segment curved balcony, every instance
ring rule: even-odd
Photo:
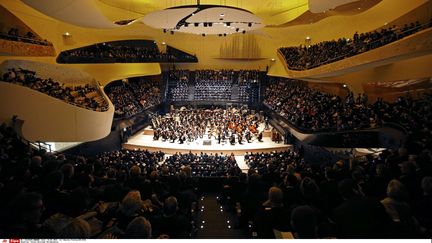
[[[61,52],[57,58],[57,63],[67,63],[71,64],[78,63],[152,63],[166,62],[170,63],[183,62],[187,63],[190,62],[198,62],[197,57],[167,45],[165,52],[160,51],[155,42],[151,40],[123,40],[121,41],[116,41],[100,43],[75,49],[65,51]]]
[[[110,132],[114,112],[114,108],[108,98],[98,86],[96,86],[101,96],[107,103],[107,108],[102,110],[94,110],[87,107],[81,107],[73,103],[69,103],[54,97],[45,92],[39,91],[23,85],[9,82],[0,81],[0,118],[4,120],[14,116],[23,121],[22,134],[25,138],[31,141],[79,142],[91,141],[106,137]],[[2,71],[12,68],[16,68],[21,67],[30,70],[34,70],[42,77],[49,77],[62,82],[66,80],[76,80],[75,85],[89,84],[94,85],[88,75],[82,72],[71,69],[49,64],[17,60],[19,61],[5,61],[0,67]]]
[[[265,110],[275,118],[273,122],[277,124],[277,128],[278,126],[294,135],[300,141],[307,144],[326,147],[345,148],[350,148],[354,147],[361,148],[398,148],[405,141],[407,133],[404,128],[397,124],[393,123],[384,123],[381,127],[356,130],[338,131],[324,131],[314,132],[310,130],[301,129],[296,127],[285,118],[281,116],[265,105],[264,106]]]
[[[432,53],[432,28],[428,28],[407,36],[403,38],[379,47],[351,56],[345,54],[311,67],[307,69],[299,71],[293,70],[288,66],[285,57],[279,49],[277,53],[278,56],[282,61],[288,76],[292,78],[319,78],[346,74],[367,68],[371,68],[388,64],[402,60],[408,59]]]

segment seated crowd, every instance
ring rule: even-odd
[[[421,24],[417,21],[408,25],[407,23],[402,27],[393,26],[369,32],[359,34],[356,32],[351,39],[341,38],[336,40],[320,42],[316,44],[297,47],[284,47],[279,49],[285,58],[285,60],[289,68],[295,70],[304,70],[314,68],[327,63],[333,62],[365,52],[382,46],[400,39],[424,29],[432,26],[432,19],[431,22],[426,24]]]
[[[133,78],[123,81],[116,81],[110,85],[105,88],[105,91],[112,102],[115,108],[115,116],[124,118],[132,116],[138,113],[157,105],[161,103],[161,96],[160,89],[158,81],[149,80],[142,78]]]
[[[189,86],[190,74],[189,70],[173,70],[168,73],[169,86],[168,99],[172,101],[184,101],[188,100],[189,94]]]
[[[260,140],[262,139],[262,133],[258,131],[260,123],[259,118],[257,114],[253,114],[247,109],[238,110],[234,108],[226,109],[189,109],[183,108],[174,110],[165,116],[159,116],[152,119],[154,134],[154,140],[168,141],[173,143],[177,141],[181,143],[194,141],[198,139],[211,139],[214,137],[219,144],[228,140],[233,146],[238,141],[240,145],[245,140],[251,142],[253,136]]]
[[[430,103],[419,110],[421,117],[411,129],[424,128],[413,132],[405,146],[397,150],[386,150],[379,155],[337,162],[323,161],[319,164],[307,164],[299,154],[292,151],[265,153],[247,153],[244,158],[249,167],[248,173],[241,173],[232,155],[178,154],[167,157],[161,152],[126,150],[107,152],[93,158],[77,157],[73,159],[61,154],[56,155],[30,149],[20,141],[14,131],[3,124],[0,128],[0,192],[1,198],[0,217],[6,220],[0,221],[0,236],[14,238],[190,238],[195,224],[192,223],[200,186],[196,177],[225,177],[219,184],[222,191],[222,202],[234,209],[239,219],[239,228],[251,228],[256,238],[275,238],[273,229],[292,233],[294,238],[430,238],[432,231],[431,197],[432,193],[432,160],[430,132]]]
[[[237,71],[231,70],[198,70],[194,71],[184,70],[170,70],[169,75],[168,73],[169,80],[172,84],[169,89],[169,99],[173,101],[184,101],[189,99],[189,94],[190,90],[194,91],[193,96],[193,100],[201,101],[204,100],[214,100],[219,101],[235,99],[245,102],[254,101],[258,100],[260,80],[260,72],[257,70],[241,70]],[[234,93],[238,86],[238,98]]]
[[[235,77],[235,73],[234,70],[195,70],[195,87],[194,100],[230,100],[231,98],[232,85]]]
[[[416,131],[409,127],[424,119],[423,114],[416,111],[423,108],[422,104],[431,104],[431,96],[426,94],[421,99],[415,100],[410,97],[400,97],[395,103],[384,102],[381,98],[372,104],[368,104],[368,97],[364,94],[359,94],[356,99],[351,92],[343,99],[338,96],[329,94],[308,88],[304,82],[293,80],[277,80],[270,83],[266,90],[264,103],[270,108],[286,119],[293,125],[299,129],[311,131],[332,131],[355,130],[368,128],[372,128],[380,126],[385,122],[397,123],[411,131]]]
[[[47,79],[38,77],[36,72],[19,68],[18,69],[12,68],[2,75],[2,81],[20,85],[33,89],[77,106],[98,111],[106,111],[108,108],[108,103],[97,88],[93,87],[88,84],[85,85],[69,86],[63,83],[60,83],[50,78]]]
[[[0,32],[0,39],[10,40],[14,41],[18,41],[28,43],[47,46],[52,46],[52,44],[46,40],[41,39],[36,35],[33,32],[29,31],[25,34],[19,32],[21,31],[17,28],[11,27],[7,32],[7,33]]]
[[[167,48],[167,52],[161,52],[155,43],[143,46],[133,45],[127,43],[121,44],[102,43],[61,52],[58,58],[58,63],[109,63],[116,62],[123,63],[146,62],[195,62],[197,61],[196,57],[171,47]]]
[[[257,70],[241,70],[239,71],[238,72],[238,78],[239,96],[239,100],[245,102],[258,102],[259,92],[260,76],[260,72]]]
[[[309,88],[305,82],[293,80],[273,80],[266,89],[264,103],[273,110],[285,118],[296,127],[300,129],[315,131],[332,131],[351,130],[375,127],[381,125],[384,112],[380,112],[382,107],[379,107],[379,103],[372,105],[367,105],[367,95],[359,95],[356,99],[351,92],[343,99],[336,95],[332,95]]]

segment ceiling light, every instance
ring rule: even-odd
[[[160,44],[165,45],[166,45],[166,42],[163,42]]]
[[[224,17],[225,16],[223,12],[222,14],[221,12],[220,17]]]

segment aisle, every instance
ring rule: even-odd
[[[196,224],[198,229],[197,233],[195,238],[200,239],[244,239],[249,238],[247,234],[244,230],[235,229],[234,225],[234,221],[233,215],[225,210],[218,201],[216,194],[204,194],[199,203],[199,211]]]

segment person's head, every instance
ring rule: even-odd
[[[293,209],[293,210],[291,214],[291,225],[298,238],[302,239],[306,239],[317,238],[317,221],[315,213],[313,209],[309,206],[305,205],[306,206],[299,206]]]
[[[282,207],[283,205],[283,193],[281,189],[277,187],[271,187],[268,192],[268,200],[265,202],[264,202],[263,206],[268,207]]]
[[[163,206],[164,216],[165,216],[169,217],[175,215],[177,211],[178,207],[178,205],[177,198],[173,196],[169,196],[171,197],[166,198],[164,202],[164,208]]]
[[[39,156],[36,155],[32,157],[31,160],[31,166],[34,167],[41,167],[42,163],[42,158],[43,157]]]
[[[406,201],[408,198],[408,193],[406,187],[399,181],[395,179],[393,179],[388,183],[387,190],[387,196],[395,200],[400,201]]]
[[[90,238],[91,234],[91,228],[88,222],[82,219],[78,219],[74,218],[70,221],[70,223],[65,226],[60,232],[58,236],[58,238],[69,239],[85,239]]]
[[[39,223],[44,209],[44,205],[42,200],[42,196],[40,194],[32,192],[27,192],[21,194],[17,196],[10,202],[8,211],[12,216],[12,220],[18,223],[30,226],[30,225],[34,225]]]
[[[142,202],[140,193],[141,192],[133,190],[135,191],[130,191],[124,198],[121,203],[119,208],[122,213],[127,216],[129,216],[133,215],[139,210],[142,208]]]
[[[427,176],[423,178],[421,182],[421,186],[423,190],[424,195],[432,195],[432,178],[431,176]]]
[[[130,170],[130,173],[131,177],[137,177],[141,174],[141,170],[140,167],[135,165],[136,166],[132,166]]]
[[[142,217],[137,217],[131,221],[128,225],[125,231],[125,238],[130,239],[150,239],[151,237],[152,232],[152,228],[150,223],[146,218]]]
[[[65,178],[69,179],[73,177],[74,175],[74,169],[73,165],[72,165],[68,163],[65,164],[64,164],[60,167],[60,171],[63,173],[64,177]]]

